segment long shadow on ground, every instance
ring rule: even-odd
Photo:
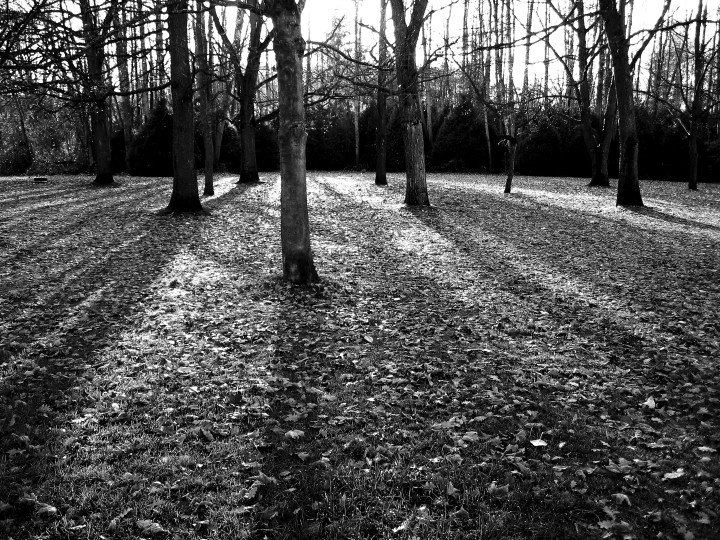
[[[84,450],[82,437],[69,439],[62,426],[71,420],[81,425],[94,423],[98,396],[89,396],[86,387],[97,377],[96,369],[109,360],[100,353],[132,325],[137,308],[147,297],[150,286],[161,276],[165,266],[197,237],[208,217],[203,215],[161,217],[147,211],[148,203],[168,196],[150,198],[151,186],[137,186],[128,180],[123,186],[99,194],[94,190],[67,188],[75,196],[54,213],[29,209],[21,233],[35,239],[29,244],[14,245],[8,254],[12,265],[2,277],[2,330],[0,340],[0,394],[2,445],[0,449],[6,456],[0,469],[0,530],[17,538],[30,533],[26,519],[32,515],[53,515],[44,501],[62,501],[61,513],[78,503],[83,494],[64,492],[61,471]],[[68,238],[89,249],[73,252],[72,260],[65,257],[69,250],[56,248]],[[63,227],[66,215],[72,216],[72,224]],[[19,233],[14,227],[3,232],[8,235]]]

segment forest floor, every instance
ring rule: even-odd
[[[513,195],[502,195],[503,178],[473,175],[429,175],[430,208],[404,208],[402,175],[390,175],[390,188],[375,187],[372,174],[311,174],[308,186],[313,248],[322,283],[309,287],[293,287],[280,280],[279,176],[266,174],[261,185],[239,187],[229,175],[217,179],[217,195],[203,200],[210,214],[159,216],[170,197],[171,180],[123,177],[115,188],[93,188],[88,177],[52,177],[45,186],[18,179],[0,179],[0,538],[124,539],[503,538],[718,538],[720,525],[720,185],[702,185],[698,193],[674,183],[642,182],[646,208],[615,208],[615,189],[585,188],[586,180],[517,177]]]

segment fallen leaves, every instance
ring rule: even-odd
[[[315,250],[323,284],[302,290],[278,281],[277,181],[230,193],[210,218],[155,221],[135,209],[145,203],[125,189],[93,200],[76,191],[78,221],[61,210],[56,217],[27,206],[27,225],[35,240],[12,231],[11,262],[2,277],[0,364],[5,386],[0,398],[2,480],[18,478],[11,468],[34,462],[58,475],[27,477],[27,484],[12,481],[12,496],[0,497],[0,519],[25,512],[30,534],[73,535],[69,528],[89,524],[99,530],[114,522],[113,536],[210,536],[232,522],[248,539],[262,530],[283,537],[285,524],[304,519],[308,536],[353,536],[369,521],[367,536],[408,535],[420,538],[451,534],[461,539],[479,516],[501,537],[511,522],[515,534],[535,535],[537,522],[572,536],[640,535],[641,524],[656,534],[705,537],[717,518],[717,350],[717,234],[714,228],[695,229],[692,222],[716,226],[717,212],[693,198],[675,206],[671,188],[650,184],[669,217],[683,211],[685,222],[663,220],[663,213],[639,214],[614,209],[614,201],[569,179],[521,179],[518,196],[496,197],[492,177],[430,176],[436,208],[398,210],[399,188],[380,191],[351,179],[327,176],[309,182]],[[149,181],[138,184],[154,202],[165,196]],[[71,499],[89,486],[98,494],[92,504]],[[57,511],[43,517],[30,488]],[[49,219],[47,236],[38,236],[43,219]]]

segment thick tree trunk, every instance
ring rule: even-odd
[[[273,43],[277,67],[279,103],[279,138],[281,181],[281,236],[284,278],[294,283],[304,284],[320,281],[312,258],[306,184],[306,141],[305,116],[303,95],[302,59],[305,43],[301,35],[300,14],[295,0],[266,0],[265,6],[272,18],[275,34]]]
[[[430,205],[427,189],[422,121],[418,92],[418,75],[416,66],[415,49],[428,0],[415,0],[410,24],[406,24],[404,0],[391,0],[392,13],[396,42],[396,65],[403,129],[403,140],[405,149],[406,171],[406,187],[405,204],[412,206]]]
[[[105,55],[102,30],[97,19],[98,14],[93,12],[89,0],[81,0],[80,5],[85,43],[85,51],[87,63],[89,86],[89,94],[94,98],[90,107],[91,125],[96,167],[96,176],[94,181],[95,185],[108,185],[113,183],[110,144],[110,131],[107,106],[107,89],[104,83],[103,70]]]
[[[255,126],[253,122],[253,116],[241,104],[241,119],[240,123],[241,139],[241,171],[239,183],[248,184],[259,182],[259,173],[257,163],[257,157],[255,141]]]
[[[591,186],[594,179],[599,176],[597,155],[596,148],[599,143],[596,138],[592,125],[590,86],[588,71],[589,55],[587,45],[587,28],[585,24],[585,17],[583,0],[574,0],[574,5],[577,12],[577,27],[576,31],[578,38],[578,65],[581,78],[578,83],[574,78],[572,68],[568,66],[569,87],[574,91],[579,104],[582,136],[590,160],[591,170]]]
[[[385,87],[387,80],[385,70],[387,59],[387,47],[386,38],[387,0],[380,0],[381,9],[379,55],[378,87],[377,100],[377,108],[378,114],[376,130],[376,164],[375,185],[387,185],[386,165],[387,155],[387,94]]]
[[[214,185],[213,181],[214,171],[214,136],[210,109],[211,77],[208,61],[208,54],[207,33],[205,29],[205,17],[202,7],[202,0],[198,0],[195,27],[196,59],[198,68],[197,79],[198,83],[199,111],[204,150],[204,186],[203,195],[208,196],[214,195]]]
[[[705,36],[704,27],[706,23],[703,19],[708,19],[706,10],[703,18],[703,6],[704,0],[698,0],[695,30],[694,49],[693,55],[694,67],[693,95],[691,107],[689,142],[689,165],[688,190],[698,190],[698,138],[704,123],[704,96],[705,78],[707,74],[705,63]]]
[[[588,186],[603,187],[609,187],[609,171],[608,167],[610,146],[614,135],[617,130],[617,98],[613,81],[609,86],[607,102],[603,123],[603,128],[600,141],[596,144],[594,149],[596,165],[596,169]]]
[[[130,170],[130,165],[129,160],[133,134],[133,111],[130,96],[127,94],[130,90],[130,81],[128,65],[128,57],[126,33],[126,29],[127,23],[124,5],[121,5],[120,10],[115,20],[116,28],[118,32],[117,51],[117,55],[119,78],[119,90],[125,94],[119,97],[119,107],[122,124],[124,139],[124,167],[126,172]]]
[[[387,162],[387,96],[382,90],[378,92],[378,105],[377,103],[378,115],[376,133],[376,164],[375,185],[387,185],[386,160]]]
[[[629,60],[629,41],[626,35],[624,22],[617,8],[615,0],[600,0],[600,12],[605,24],[605,29],[613,61],[613,69],[615,77],[615,88],[617,100],[619,133],[620,141],[620,160],[617,197],[616,204],[620,206],[643,206],[638,175],[638,137],[636,124],[632,76]]]
[[[114,183],[112,168],[110,137],[110,128],[108,119],[107,102],[106,98],[91,105],[91,120],[95,154],[96,166],[96,176],[94,182],[97,185],[109,185]]]
[[[255,141],[255,104],[261,56],[265,47],[261,47],[262,16],[251,12],[250,19],[250,41],[248,52],[247,66],[243,75],[237,78],[238,85],[241,90],[240,113],[241,148],[241,172],[239,183],[249,184],[259,182]]]
[[[197,178],[194,167],[193,87],[189,58],[187,27],[188,19],[188,0],[173,0],[168,3],[168,25],[171,80],[173,111],[173,188],[167,212],[193,212],[202,210],[198,190]]]

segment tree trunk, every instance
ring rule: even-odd
[[[596,148],[599,144],[595,137],[592,125],[590,85],[590,78],[587,74],[589,61],[589,54],[587,46],[587,28],[585,24],[585,18],[583,0],[574,0],[574,6],[577,11],[577,28],[572,30],[576,32],[578,37],[578,49],[577,54],[580,77],[579,82],[574,79],[572,67],[567,65],[567,74],[569,81],[569,88],[574,92],[578,102],[580,113],[580,122],[583,139],[590,160],[591,170],[591,186],[593,181],[599,174]]]
[[[250,18],[250,39],[249,43],[247,65],[244,73],[240,72],[240,77],[236,77],[241,94],[240,105],[241,157],[241,172],[239,183],[247,184],[259,182],[255,141],[255,104],[261,56],[264,49],[261,45],[262,18],[259,14],[251,13]],[[241,69],[237,65],[235,69]]]
[[[508,194],[511,193],[512,183],[514,176],[514,170],[517,147],[517,142],[516,138],[511,136],[507,142],[507,150],[508,154],[507,159],[507,175],[504,193]]]
[[[609,159],[609,152],[613,137],[617,130],[617,101],[614,83],[612,81],[608,88],[608,100],[603,122],[603,127],[600,141],[597,143],[594,150],[596,158],[596,171],[589,185],[597,187],[609,187],[609,171],[608,167]]]
[[[433,100],[431,84],[428,82],[423,83],[423,89],[425,97],[425,105],[426,111],[424,123],[427,133],[430,153],[434,146],[433,113]],[[427,32],[424,24],[422,28],[422,38],[423,56],[425,63],[429,57],[428,49],[431,44],[431,36],[429,40],[427,34],[431,34],[432,13],[430,13],[428,17],[427,24],[428,29]]]
[[[699,157],[698,148],[698,127],[696,121],[691,121],[689,141],[689,166],[688,189],[693,190],[697,190],[698,188],[697,184],[698,174],[698,161]]]
[[[96,169],[96,176],[94,182],[97,185],[109,185],[114,183],[112,171],[110,136],[110,128],[108,118],[107,99],[101,99],[91,105],[91,122],[95,153]]]
[[[113,183],[110,143],[110,129],[108,120],[107,99],[108,91],[103,79],[103,67],[105,54],[102,31],[97,20],[97,14],[93,12],[89,0],[80,0],[80,6],[84,33],[89,85],[89,93],[92,99],[90,107],[91,125],[96,167],[96,176],[94,181],[95,185],[109,185]]]
[[[173,108],[173,131],[172,135],[173,157],[173,188],[167,212],[193,212],[202,210],[198,190],[197,177],[194,168],[193,84],[189,58],[187,27],[188,19],[188,0],[173,0],[168,3],[168,26],[172,98]]]
[[[276,59],[279,102],[279,128],[278,132],[280,156],[281,182],[281,236],[284,278],[294,283],[305,284],[320,281],[312,258],[306,184],[306,141],[305,116],[303,95],[302,59],[305,43],[301,35],[300,13],[295,0],[266,0],[265,5],[272,19],[275,33],[273,42]]]
[[[488,172],[492,174],[493,168],[493,163],[492,142],[491,138],[487,106],[483,105],[484,123],[484,130],[487,149],[488,157]]]
[[[354,131],[355,153],[355,165],[356,169],[360,169],[360,131],[359,127],[360,107],[361,104],[360,99],[359,87],[355,87],[354,92],[355,96],[353,109],[354,113]],[[361,51],[361,38],[359,14],[359,6],[360,0],[355,0],[355,19],[354,23],[355,39],[355,44],[354,57],[356,62],[360,61]],[[360,69],[358,62],[355,66],[355,80],[359,82],[360,74]]]
[[[387,81],[385,70],[387,59],[386,25],[387,13],[387,0],[380,0],[381,9],[380,11],[379,60],[377,106],[378,116],[376,130],[376,164],[375,185],[387,185],[386,165],[387,151],[387,92],[385,88]]]
[[[430,205],[427,189],[422,122],[422,112],[420,108],[418,92],[418,75],[416,65],[415,50],[428,0],[415,0],[410,24],[406,24],[404,0],[391,0],[391,4],[396,46],[396,65],[403,129],[403,140],[405,149],[406,171],[406,185],[405,204],[412,206]]]
[[[211,90],[211,76],[208,63],[208,52],[207,33],[205,27],[205,19],[202,0],[197,0],[197,9],[195,28],[196,59],[198,67],[197,79],[198,83],[199,111],[204,150],[204,196],[214,196],[214,186],[213,182],[214,170],[214,136],[209,103]]]
[[[546,32],[544,39],[544,85],[543,94],[545,107],[549,104],[549,80],[550,48],[550,32]],[[550,19],[549,12],[549,7],[550,3],[546,1],[545,8],[545,21],[544,28],[549,30],[550,26],[549,23]]]
[[[613,61],[613,69],[615,77],[615,88],[617,100],[619,133],[620,141],[620,160],[617,197],[616,204],[620,206],[643,206],[638,175],[638,141],[633,94],[633,83],[629,60],[629,41],[625,34],[625,25],[614,0],[600,0],[600,12],[605,24],[605,29]]]
[[[121,5],[120,10],[115,19],[116,28],[118,32],[117,51],[117,55],[119,78],[119,89],[124,95],[119,96],[119,106],[124,138],[124,168],[127,173],[130,169],[130,152],[132,144],[133,130],[133,113],[131,100],[129,95],[130,89],[130,82],[128,66],[128,57],[126,33],[127,20],[124,5]]]
[[[156,83],[159,85],[164,84],[166,75],[165,72],[164,47],[164,41],[162,27],[162,2],[157,2],[155,10],[155,28],[156,34],[155,38],[156,66]],[[161,90],[159,95],[164,96],[164,91]]]
[[[703,20],[703,0],[698,0],[693,56],[694,64],[693,97],[691,105],[690,131],[689,138],[689,166],[688,189],[693,190],[698,190],[698,136],[703,123],[704,109],[704,92],[705,78],[707,74],[705,67],[705,52],[704,25],[706,24]]]
[[[530,47],[531,49],[532,29],[532,24],[534,17],[534,0],[530,0],[528,6],[528,10],[525,29],[526,33],[525,44],[525,57],[523,81],[523,87],[522,92],[523,96],[527,96],[529,85]]]

